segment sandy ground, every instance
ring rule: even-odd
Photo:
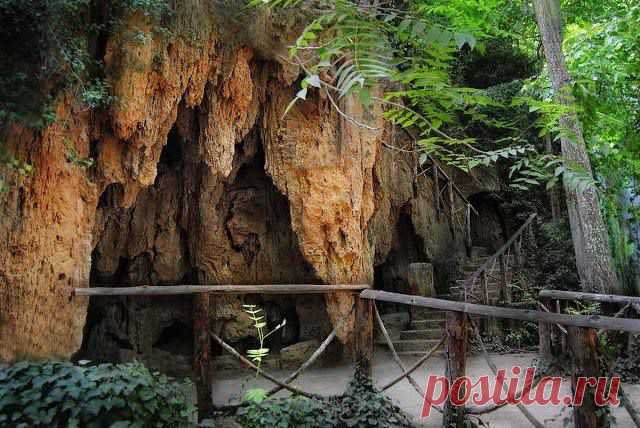
[[[294,383],[305,390],[323,395],[337,395],[343,393],[354,369],[347,363],[335,366],[310,369]],[[258,387],[269,389],[273,384],[261,378],[256,378],[254,373],[247,371],[225,371],[217,373],[217,378],[213,383],[214,404],[218,406],[237,401],[247,389]],[[422,399],[407,381],[403,380],[388,390],[386,394],[420,426],[432,428],[441,426],[441,415],[434,411],[428,419],[421,419]],[[530,424],[516,406],[506,406],[481,418],[492,428],[530,427]],[[571,417],[571,409],[561,405],[533,405],[528,408],[546,427],[564,427],[564,420]],[[389,353],[378,348],[375,355],[373,373],[375,384],[380,386],[395,378],[400,372]],[[491,355],[498,367],[506,369],[509,375],[512,366],[529,367],[535,358],[535,354],[514,354],[500,355]],[[440,355],[430,358],[413,376],[421,386],[425,386],[427,374],[444,374],[444,359]],[[481,354],[467,358],[467,372],[472,378],[492,374]],[[633,427],[633,423],[623,407],[612,409],[618,427]],[[635,403],[640,403],[640,385],[623,385]],[[271,370],[271,373],[282,379],[293,370]],[[570,391],[570,380],[565,379],[562,385],[561,398]],[[410,366],[418,357],[403,358],[406,366]],[[278,394],[285,397],[286,391]]]

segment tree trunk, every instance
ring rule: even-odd
[[[572,388],[575,394],[578,378],[583,377],[589,378],[592,377],[597,379],[600,375],[596,346],[597,342],[596,330],[587,328],[575,327],[568,327],[570,349],[574,350],[573,355]],[[596,428],[605,426],[607,415],[595,404],[595,388],[591,387],[586,387],[582,404],[574,407],[573,415],[575,428]]]
[[[461,312],[448,311],[446,314],[446,345],[445,349],[446,363],[445,372],[451,388],[456,380],[456,379],[463,378],[466,372],[467,320],[466,314]],[[455,406],[451,401],[451,394],[448,394],[444,409],[443,420],[443,427],[452,427],[460,428],[465,427],[466,414],[464,406]],[[464,396],[464,390],[465,386],[462,386],[458,395],[460,397]]]
[[[600,211],[596,189],[590,188],[581,193],[569,186],[565,174],[565,191],[572,235],[575,250],[577,269],[583,290],[595,292],[622,294],[621,286],[618,282],[613,266],[607,231]],[[567,69],[562,48],[560,5],[559,0],[534,0],[534,7],[550,75],[557,102],[568,107],[570,111],[561,118],[560,124],[565,131],[561,137],[561,152],[566,161],[580,165],[592,178],[592,171],[583,136],[581,125],[573,107],[575,103],[571,93],[572,81]]]

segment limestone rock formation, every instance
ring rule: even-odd
[[[82,346],[83,352],[105,351],[107,360],[123,349],[139,354],[167,344],[166,330],[179,337],[189,337],[190,312],[188,299],[145,300],[134,298],[94,299],[71,297],[75,287],[152,284],[367,283],[403,283],[409,262],[429,262],[449,266],[463,248],[459,227],[447,216],[435,214],[432,181],[426,174],[416,178],[416,156],[391,150],[382,144],[401,138],[380,119],[380,105],[365,109],[353,98],[341,100],[342,111],[368,125],[362,128],[340,116],[321,93],[312,93],[281,118],[295,91],[299,71],[281,58],[296,32],[285,23],[259,16],[235,23],[209,2],[191,0],[178,7],[171,38],[153,33],[145,17],[135,16],[106,42],[102,58],[115,102],[106,111],[86,112],[68,95],[58,101],[56,122],[39,133],[12,127],[5,139],[10,150],[34,166],[34,173],[23,177],[7,171],[11,191],[0,196],[0,360],[26,357],[70,356]],[[210,325],[230,341],[240,343],[254,334],[240,304],[249,301],[270,307],[272,323],[285,317],[292,322],[281,336],[282,347],[300,340],[321,339],[333,323],[350,311],[352,296],[335,294],[323,299],[301,301],[293,296],[264,299],[257,297],[215,297]],[[132,28],[150,35],[143,46],[127,37]],[[79,157],[92,157],[94,165],[85,168],[73,160]],[[338,336],[347,342],[348,322]],[[470,188],[473,192],[489,188],[487,183]],[[309,311],[308,302],[316,302],[317,310]]]

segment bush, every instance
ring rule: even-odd
[[[525,240],[525,253],[527,257],[526,268],[536,287],[540,288],[559,289],[573,291],[580,289],[572,237],[567,219],[561,219],[541,224],[535,233],[535,241]]]
[[[279,428],[297,427],[316,428],[369,427],[391,428],[412,426],[407,416],[385,396],[375,390],[370,380],[364,376],[358,371],[349,384],[343,396],[323,399],[311,399],[303,397],[297,397],[282,399],[272,399],[251,401],[237,411],[236,417],[243,427],[250,428],[270,427]]]
[[[20,362],[0,370],[0,426],[25,427],[108,427],[116,428],[133,427],[179,427],[194,426],[191,422],[195,408],[185,402],[183,389],[166,376],[151,372],[140,363],[118,364],[104,364],[93,366],[78,366],[71,362]]]

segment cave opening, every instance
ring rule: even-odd
[[[501,201],[499,197],[493,193],[489,192],[480,192],[470,196],[469,201],[478,212],[478,215],[471,222],[471,239],[473,246],[477,246],[487,248],[491,254],[497,250],[507,241],[507,226],[501,205]]]
[[[178,320],[173,320],[168,326],[163,329],[158,337],[153,344],[153,347],[165,351],[175,354],[180,354],[188,356],[192,354],[193,344],[193,330],[190,324],[186,322]]]
[[[412,290],[409,284],[409,265],[413,263],[431,263],[430,259],[426,253],[422,238],[417,234],[407,207],[402,210],[395,227],[392,246],[383,263],[374,267],[374,287],[381,290],[406,294],[416,294],[416,290]],[[381,313],[400,312],[407,312],[409,308],[405,305],[379,302]]]
[[[291,224],[289,201],[265,171],[265,156],[257,129],[236,145],[233,168],[227,177],[215,176],[200,154],[197,141],[187,140],[174,125],[160,155],[154,184],[140,191],[134,203],[128,207],[121,207],[125,188],[119,183],[108,184],[98,200],[90,281],[92,287],[104,286],[202,284],[265,284],[320,283],[313,269],[303,256]],[[137,297],[91,298],[82,348],[76,357],[96,361],[120,362],[136,359],[155,369],[176,375],[189,375],[176,369],[190,370],[190,364],[184,364],[193,349],[191,296],[169,296],[157,298]],[[303,342],[323,340],[332,328],[322,296],[273,296],[244,295],[216,297],[211,322],[222,338],[242,352],[255,346],[255,329],[241,306],[247,303],[259,305],[266,313],[269,331],[286,318],[286,326],[270,337],[269,345],[275,359],[299,352],[298,348],[288,351]],[[222,350],[214,346],[211,351],[214,356],[222,356]]]

